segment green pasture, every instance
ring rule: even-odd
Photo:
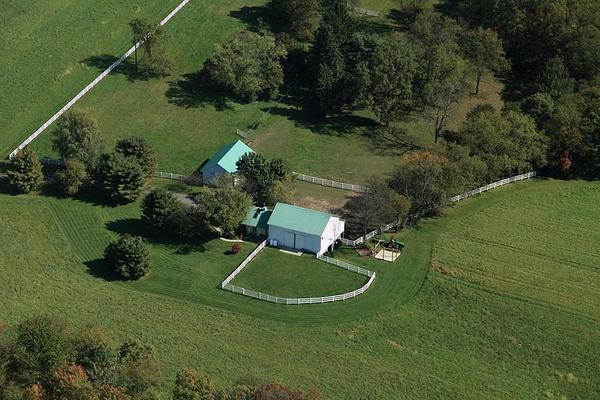
[[[164,384],[171,382],[177,369],[186,365],[212,374],[220,386],[248,374],[302,386],[317,384],[333,399],[376,398],[443,399],[528,399],[551,398],[588,399],[600,396],[600,381],[596,372],[600,351],[600,312],[598,260],[600,207],[599,183],[535,180],[505,187],[461,203],[444,215],[396,235],[408,245],[398,263],[385,263],[358,256],[353,250],[338,251],[336,257],[378,272],[376,281],[367,293],[351,301],[329,305],[285,306],[265,303],[218,289],[218,284],[254,246],[244,244],[240,255],[230,255],[231,244],[219,240],[184,244],[167,240],[149,241],[154,267],[150,276],[134,283],[111,280],[100,260],[104,246],[120,232],[141,232],[138,206],[105,207],[90,200],[73,200],[34,195],[14,196],[0,194],[0,268],[1,274],[0,321],[10,326],[39,313],[64,314],[79,324],[97,322],[118,338],[139,336],[156,345],[165,370]]]
[[[276,249],[267,247],[261,251],[239,275],[231,283],[238,286],[271,295],[290,298],[327,296],[346,293],[356,290],[366,283],[367,278],[363,276],[340,268],[316,259],[313,255],[305,254],[298,256],[282,252]]]

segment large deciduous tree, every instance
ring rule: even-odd
[[[216,51],[205,63],[204,68],[212,84],[242,101],[253,101],[259,98],[264,99],[271,99],[277,96],[283,83],[284,74],[281,62],[287,53],[285,47],[277,43],[272,35],[266,34],[259,34],[252,32],[241,32],[224,44],[217,47]]]
[[[64,160],[76,160],[85,164],[89,172],[95,171],[103,151],[103,145],[99,130],[98,124],[94,113],[88,110],[80,109],[75,109],[67,112],[58,120],[54,132],[53,147]]]
[[[502,42],[495,31],[479,27],[465,33],[462,44],[466,57],[471,63],[475,69],[476,77],[476,89],[475,94],[479,93],[481,79],[486,71],[494,73],[499,73],[505,71],[509,68],[509,64],[506,58]]]
[[[321,16],[321,0],[271,0],[271,7],[274,15],[283,30],[291,33],[300,39],[305,40],[312,40],[315,31],[318,27]]]
[[[138,49],[136,49],[135,58],[136,71],[142,72],[145,76],[158,75],[164,75],[168,74],[172,66],[167,50],[166,40],[167,36],[166,32],[163,27],[152,22],[147,17],[141,17],[131,21],[129,25],[131,29],[134,43],[142,42],[140,46],[144,51],[143,55],[138,64]]]

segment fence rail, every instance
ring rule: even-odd
[[[532,178],[537,176],[537,171],[527,173],[500,180],[475,189],[465,193],[450,198],[450,201],[454,203],[476,195],[490,190],[507,184]]]
[[[347,293],[336,295],[318,297],[302,298],[288,298],[275,296],[247,289],[229,284],[222,289],[260,300],[278,304],[293,305],[316,304],[323,304],[332,302],[343,301],[354,298],[362,294],[368,290],[376,278],[376,274],[374,272],[365,285],[354,291]]]
[[[262,249],[264,249],[267,243],[267,240],[265,240],[256,247],[240,264],[221,284],[221,288],[225,289],[228,284],[243,270]]]
[[[28,145],[41,134],[53,123],[68,110],[101,81],[116,68],[138,48],[143,42],[138,42],[133,46],[122,56],[105,70],[82,90],[47,121],[41,126],[16,148],[9,154],[9,158],[13,158],[16,154]],[[161,26],[165,24],[183,8],[191,0],[184,0],[160,22]]]
[[[532,178],[537,176],[536,170],[531,172],[500,180],[472,190],[465,193],[454,196],[449,199],[450,202],[455,203],[470,197],[507,184]],[[401,224],[401,222],[395,222],[368,233],[366,235],[354,240],[343,238],[340,239],[343,244],[348,246],[355,247],[367,241],[381,233],[383,233]]]
[[[322,255],[317,257],[318,259],[341,268],[351,271],[364,276],[371,277],[376,274],[375,272],[359,267],[337,259],[332,258],[327,256]]]
[[[363,186],[347,183],[339,182],[327,179],[312,176],[294,172],[294,177],[298,180],[322,186],[329,187],[362,193],[366,193],[368,190],[368,188]]]
[[[380,12],[364,8],[358,7],[353,7],[353,10],[358,13],[373,17],[378,17],[380,16]]]
[[[166,172],[156,172],[155,175],[157,177],[167,179],[182,181],[186,181],[190,179],[191,178],[190,176],[172,173]]]

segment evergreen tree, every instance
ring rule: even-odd
[[[573,91],[574,81],[565,65],[562,57],[558,56],[549,60],[546,64],[543,70],[536,80],[536,89],[540,92],[548,94],[555,100]]]
[[[121,202],[131,202],[136,200],[141,192],[145,182],[145,174],[142,167],[136,158],[132,157],[127,157],[120,153],[117,152],[104,155],[100,163],[97,181],[107,197],[114,201]]]
[[[347,102],[349,85],[347,52],[353,29],[353,22],[348,12],[347,0],[331,0],[326,3],[323,17],[316,35],[312,51],[312,62],[314,66],[312,84],[312,97],[311,105],[320,117],[325,117],[329,114],[339,112]]]
[[[25,148],[19,152],[12,158],[8,169],[7,174],[10,183],[19,193],[29,193],[38,189],[41,185],[43,183],[44,177],[41,164],[36,153],[29,148]]]
[[[174,233],[177,229],[178,216],[182,211],[182,204],[169,192],[163,189],[154,189],[146,195],[142,203],[142,220],[154,234]]]
[[[149,272],[151,268],[150,254],[141,237],[135,237],[128,235],[123,235],[118,239],[110,243],[105,250],[105,260],[110,267],[117,273],[124,278],[129,279],[139,279]]]
[[[115,147],[115,151],[122,154],[127,157],[133,157],[137,159],[145,173],[147,178],[152,177],[156,171],[157,159],[153,147],[147,140],[141,137],[131,137],[120,140]]]

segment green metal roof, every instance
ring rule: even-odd
[[[202,169],[202,171],[217,165],[223,168],[226,172],[231,173],[237,172],[237,166],[236,164],[242,156],[248,153],[255,153],[252,149],[240,140],[224,146],[218,150],[210,160],[206,163]]]
[[[330,214],[304,208],[282,203],[277,203],[268,222],[269,225],[306,234],[320,237],[324,231],[330,219],[337,216]]]
[[[268,222],[271,215],[273,211],[260,207],[256,207],[254,206],[249,208],[245,220],[241,223],[244,225],[258,228],[268,230]]]

